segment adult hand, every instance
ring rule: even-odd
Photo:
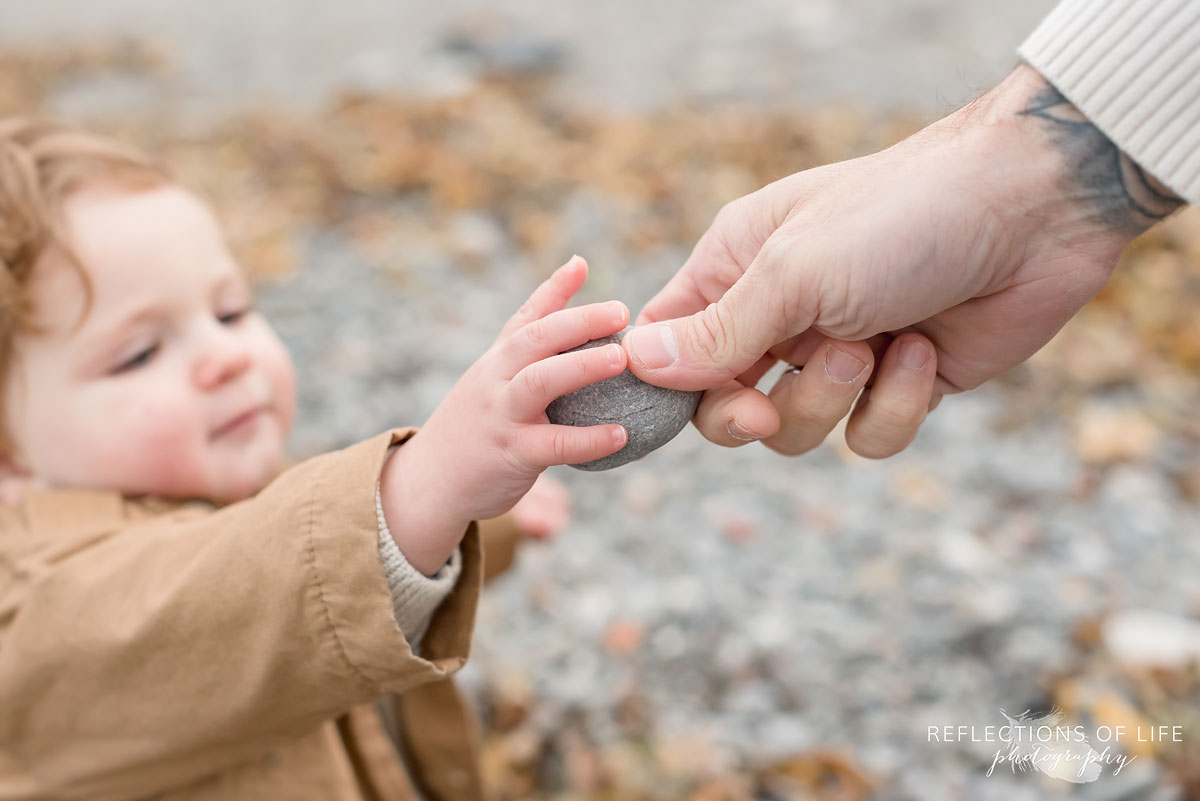
[[[854,404],[845,432],[848,447],[866,457],[890,456],[910,444],[926,414],[945,394],[968,390],[1023,361],[1041,347],[1106,283],[1122,249],[1134,236],[1178,208],[1182,202],[1128,159],[1033,69],[1022,65],[991,93],[898,144],[872,155],[795,174],[724,206],[679,273],[644,307],[633,330],[624,340],[632,372],[649,383],[681,389],[707,389],[693,422],[709,440],[732,447],[757,438],[783,454],[798,454],[817,446]],[[785,373],[767,397],[753,386],[778,358],[807,369]]]

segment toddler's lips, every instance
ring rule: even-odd
[[[237,433],[247,430],[252,427],[265,407],[257,406],[231,419],[216,429],[211,436],[215,438],[230,434]]]

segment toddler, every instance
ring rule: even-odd
[[[559,353],[626,327],[629,311],[619,301],[565,309],[586,278],[586,263],[575,257],[538,287],[420,428],[395,428],[345,449],[286,466],[281,457],[295,407],[294,369],[282,343],[252,305],[251,291],[206,204],[140,155],[92,135],[41,120],[0,120],[0,493],[8,503],[0,509],[0,801],[179,799],[467,800],[484,798],[474,722],[447,677],[466,661],[480,583],[507,563],[516,532],[550,532],[562,518],[563,500],[553,489],[526,499],[522,526],[509,514],[548,466],[596,460],[622,448],[627,434],[617,425],[576,428],[549,425],[544,409],[553,398],[625,370],[625,352],[618,346]]]

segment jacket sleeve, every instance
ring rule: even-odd
[[[1200,204],[1200,0],[1062,0],[1019,48],[1019,53],[1129,157],[1189,203]]]
[[[514,562],[516,550],[525,537],[516,522],[516,518],[510,511],[498,517],[478,522],[482,550],[484,555],[483,564],[483,582],[489,582],[509,568]]]
[[[405,636],[414,652],[419,652],[419,642],[436,609],[455,586],[461,573],[461,552],[456,549],[446,563],[433,576],[426,576],[415,569],[401,552],[389,529],[383,509],[381,488],[376,484],[376,513],[379,530],[379,550],[383,568],[392,598],[394,616],[400,630]],[[389,456],[395,446],[388,450]]]
[[[196,507],[118,526],[104,533],[57,538],[25,548],[0,538],[0,798],[138,799],[191,782],[302,734],[357,705],[450,675],[466,661],[481,581],[481,556],[477,525],[472,522],[462,542],[462,575],[426,630],[418,657],[397,626],[379,555],[374,491],[389,444],[404,440],[413,430],[394,430],[348,448],[309,459],[284,472],[256,496],[215,511]]]

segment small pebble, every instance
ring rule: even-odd
[[[611,469],[636,460],[667,443],[683,429],[695,413],[702,392],[667,389],[642,382],[627,369],[615,377],[591,384],[554,400],[546,409],[549,420],[556,424],[579,426],[620,423],[628,432],[628,441],[622,449],[603,458],[571,466],[581,470],[594,471]],[[618,343],[633,326],[629,326],[615,334],[591,341],[566,352]]]

